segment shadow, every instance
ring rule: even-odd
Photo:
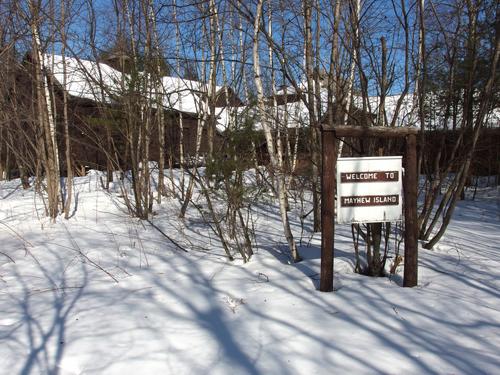
[[[22,183],[18,183],[14,188],[11,188],[9,192],[4,196],[0,196],[0,199],[5,200],[12,196],[16,191],[20,190],[21,187],[22,189]],[[7,189],[8,188],[4,186],[3,189]]]
[[[66,332],[70,317],[79,301],[84,294],[88,279],[83,263],[80,263],[80,274],[81,278],[77,286],[69,284],[65,276],[63,259],[57,253],[52,253],[53,261],[48,265],[44,265],[34,259],[35,269],[28,273],[23,272],[16,267],[13,272],[15,285],[21,289],[20,293],[7,294],[7,301],[3,300],[9,304],[8,315],[16,317],[14,324],[0,327],[0,340],[7,343],[12,342],[8,347],[16,346],[25,348],[21,351],[26,353],[22,361],[15,363],[20,367],[19,374],[26,375],[34,373],[59,374],[61,362],[63,358],[66,346]],[[40,288],[41,284],[47,287]]]
[[[62,284],[58,286],[54,286],[54,290],[49,292],[52,296],[53,314],[52,321],[44,328],[30,310],[30,294],[29,290],[23,282],[24,298],[20,303],[20,307],[24,314],[23,319],[29,339],[30,351],[19,374],[27,375],[33,372],[35,363],[39,369],[43,369],[50,374],[58,374],[66,343],[66,326],[68,317],[83,293],[86,281],[70,296],[66,289],[65,280],[62,280]],[[45,269],[42,271],[48,276]]]
[[[199,367],[205,372],[210,373],[218,368],[224,362],[238,374],[262,374],[256,368],[255,363],[241,347],[241,338],[236,338],[233,327],[227,320],[227,311],[224,311],[221,297],[227,296],[227,293],[214,287],[211,281],[200,268],[198,262],[194,262],[188,258],[185,258],[189,269],[188,273],[181,271],[184,277],[188,278],[199,288],[197,297],[190,298],[184,294],[182,289],[175,288],[175,285],[169,282],[164,282],[160,279],[155,279],[154,283],[156,287],[181,305],[184,313],[180,314],[163,305],[159,305],[164,315],[180,321],[186,321],[196,326],[215,341],[219,354],[209,363],[199,363]],[[190,353],[183,353],[187,360],[196,362],[196,358],[190,358]]]
[[[269,218],[257,223],[259,250],[247,265],[226,262],[216,242],[206,245],[211,240],[198,223],[194,229],[187,224],[184,233],[173,233],[176,239],[186,236],[197,246],[215,250],[211,252],[179,252],[148,225],[120,214],[110,214],[67,224],[70,234],[55,226],[31,240],[41,261],[20,260],[1,268],[10,289],[0,295],[0,304],[12,321],[0,324],[0,352],[10,373],[31,374],[95,373],[228,374],[360,373],[365,374],[410,373],[435,374],[450,373],[471,374],[496,373],[500,365],[498,351],[500,332],[496,251],[487,246],[468,249],[468,259],[450,247],[450,254],[422,252],[421,269],[423,274],[420,287],[405,290],[386,278],[371,278],[351,273],[354,254],[345,250],[349,236],[341,236],[336,242],[336,268],[335,278],[337,285],[335,294],[316,291],[319,271],[320,250],[317,237],[306,247],[300,248],[304,261],[290,266],[285,242],[271,221],[280,219],[268,208]],[[177,217],[166,212],[154,222],[164,228],[177,225]],[[120,282],[115,283],[96,265],[113,274]],[[491,237],[481,234],[471,240],[481,242]],[[500,223],[492,223],[493,236],[497,236]]]
[[[70,216],[67,218],[73,218],[75,216],[78,209],[79,203],[79,198],[80,192],[75,192],[74,196],[74,200],[73,209]]]

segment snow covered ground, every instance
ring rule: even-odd
[[[130,217],[124,211],[117,194],[102,191],[95,172],[86,177],[77,179],[76,210],[70,220],[58,219],[55,224],[43,217],[41,203],[31,191],[22,191],[19,181],[0,182],[0,374],[324,374],[343,373],[366,374],[492,374],[500,372],[500,193],[499,189],[482,189],[474,201],[462,201],[444,240],[432,251],[420,250],[419,286],[412,289],[399,287],[400,278],[370,278],[352,273],[353,259],[349,226],[338,226],[336,241],[335,279],[336,293],[317,292],[320,236],[305,238],[300,249],[305,261],[289,265],[277,207],[267,204],[260,205],[256,227],[259,249],[249,263],[227,262],[213,234],[193,215],[189,215],[184,223],[177,218],[179,203],[173,199],[164,202],[153,219],[154,224],[189,250],[183,253],[149,224]],[[294,223],[295,234],[300,234],[299,222]]]

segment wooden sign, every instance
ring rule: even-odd
[[[418,280],[418,252],[417,237],[418,233],[417,218],[417,190],[418,182],[416,137],[420,129],[407,127],[397,127],[393,128],[366,126],[323,126],[321,128],[322,156],[322,199],[321,224],[322,228],[321,245],[321,252],[320,291],[327,292],[333,291],[335,228],[334,214],[335,210],[335,197],[338,196],[337,203],[337,212],[345,215],[347,209],[357,209],[366,210],[376,208],[396,208],[400,211],[402,199],[401,194],[401,187],[404,183],[404,270],[403,287],[416,287]],[[337,142],[339,137],[382,138],[405,138],[404,160],[405,172],[403,177],[400,157],[395,157],[395,167],[385,165],[381,168],[377,161],[385,158],[369,158],[375,160],[367,166],[362,162],[363,166],[357,166],[355,161],[353,168],[341,170],[336,173],[337,157]],[[397,191],[389,192],[380,189],[381,184],[388,183],[399,186]],[[336,194],[336,185],[341,188],[350,186],[353,193],[346,193],[342,188],[342,193]],[[379,206],[363,206],[358,205],[367,202],[369,196],[370,204],[385,202]],[[395,195],[397,195],[397,206],[392,204],[396,201]],[[340,206],[344,196],[344,207]],[[344,162],[339,162],[340,169]],[[358,181],[356,183],[346,181]]]
[[[337,160],[337,223],[353,223],[398,221],[402,220],[402,156],[391,156],[389,157],[375,157],[341,158]]]

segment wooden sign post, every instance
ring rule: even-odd
[[[416,146],[416,134],[406,134],[405,159],[405,175],[403,188],[404,192],[405,228],[405,245],[404,270],[403,287],[412,287],[417,286],[418,280],[418,244],[417,239],[418,235],[417,218],[417,205],[418,183],[417,158]]]
[[[322,155],[322,215],[321,219],[322,231],[321,256],[320,291],[329,292],[333,291],[333,279],[334,241],[335,221],[334,217],[335,209],[335,182],[337,156],[336,141],[337,137],[367,137],[398,138],[405,137],[406,141],[405,154],[403,160],[405,168],[403,184],[405,227],[405,243],[404,274],[403,287],[412,287],[417,285],[418,277],[417,215],[417,191],[418,185],[416,146],[416,136],[419,130],[414,128],[361,127],[357,126],[340,126],[334,128],[323,126],[321,130],[323,150]]]
[[[331,131],[324,131],[323,128],[321,133],[322,145],[322,176],[321,183],[322,189],[321,212],[321,226],[322,230],[321,253],[320,287],[320,291],[330,292],[333,291],[333,278],[334,240],[335,220],[334,216],[335,210],[335,180],[337,153],[335,133]]]

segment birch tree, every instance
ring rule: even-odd
[[[186,193],[179,215],[180,218],[184,218],[193,194],[195,183],[196,165],[200,153],[203,131],[206,127],[215,126],[215,116],[211,110],[215,110],[210,102],[214,100],[215,86],[216,68],[215,51],[216,35],[215,31],[211,32],[207,30],[206,22],[202,22],[202,39],[208,38],[210,50],[209,58],[207,59],[205,48],[201,47],[201,68],[202,72],[201,76],[205,79],[207,72],[207,64],[208,66],[208,82],[204,82],[200,83],[201,90],[206,95],[199,95],[199,99],[197,104],[197,108],[200,114],[197,120],[197,128],[195,145],[194,166],[193,171],[190,176]],[[213,153],[213,132],[212,135],[212,147],[210,139],[207,140],[209,144],[209,156],[211,147]],[[210,25],[216,25],[212,19],[215,16],[212,14],[209,18]],[[207,10],[202,4],[202,13],[206,14]],[[208,12],[213,6],[212,2],[208,6]],[[209,128],[206,133],[209,133]],[[208,138],[211,136],[207,135]]]
[[[59,161],[55,128],[54,113],[54,109],[45,67],[45,61],[40,34],[40,23],[42,19],[42,15],[41,2],[34,0],[30,0],[29,4],[31,37],[33,54],[32,53],[38,120],[39,129],[42,135],[39,144],[46,173],[47,211],[48,216],[55,220],[59,212],[60,195],[59,188],[60,181],[58,159]]]
[[[448,39],[445,48],[449,57],[458,58],[454,53],[455,43],[459,43],[458,49],[464,52],[464,58],[457,60],[464,78],[459,91],[461,106],[459,117],[459,132],[449,158],[444,162],[436,160],[434,165],[441,165],[435,175],[429,174],[432,179],[436,179],[438,183],[427,183],[432,188],[425,191],[425,204],[419,218],[421,239],[428,240],[424,247],[430,249],[439,241],[445,232],[468,179],[478,140],[483,128],[495,94],[500,55],[500,9],[496,3],[484,0],[465,0],[454,15],[455,21],[450,23],[458,24],[458,19],[463,17],[466,21],[463,32],[467,37],[463,39]],[[485,30],[494,30],[490,39],[483,33],[481,25],[491,25]],[[442,36],[449,35],[442,23],[438,29]],[[449,74],[454,74],[455,65],[451,63]],[[447,182],[444,194],[440,195],[441,187]],[[439,26],[440,14],[436,12],[436,20]],[[458,90],[450,83],[448,87],[453,87],[453,93]],[[479,69],[480,60],[486,66]],[[434,202],[438,204],[434,210]],[[454,175],[448,175],[454,170]]]
[[[272,171],[276,176],[278,196],[281,218],[285,235],[293,261],[297,262],[301,260],[291,229],[287,211],[286,194],[286,189],[285,176],[282,169],[282,155],[279,149],[275,149],[274,141],[265,102],[264,93],[261,75],[259,48],[259,37],[263,14],[263,6],[264,0],[258,0],[255,12],[253,38],[253,58],[254,80],[257,93],[257,103],[259,115],[259,119],[265,135]]]
[[[67,8],[71,8],[71,0],[66,5],[66,0],[60,0],[60,24],[59,28],[61,36],[61,51],[63,70],[63,88],[62,92],[63,98],[63,120],[65,147],[66,169],[67,176],[66,179],[66,193],[64,205],[64,213],[65,219],[69,218],[72,200],[73,186],[73,170],[71,148],[71,142],[69,130],[68,102],[67,85],[66,49],[67,37],[67,24],[68,20],[67,13]]]
[[[320,153],[319,118],[320,114],[318,110],[321,106],[321,101],[319,77],[319,65],[315,65],[314,61],[312,21],[313,11],[313,0],[304,0],[303,4],[304,10],[305,48],[305,67],[307,86],[307,103],[309,118],[310,144],[312,168],[312,183],[313,209],[313,223],[315,232],[321,231],[321,212],[319,183],[320,173]],[[338,14],[336,17],[334,22],[338,22]],[[315,27],[320,28],[319,23]],[[317,44],[315,48],[320,48]]]

